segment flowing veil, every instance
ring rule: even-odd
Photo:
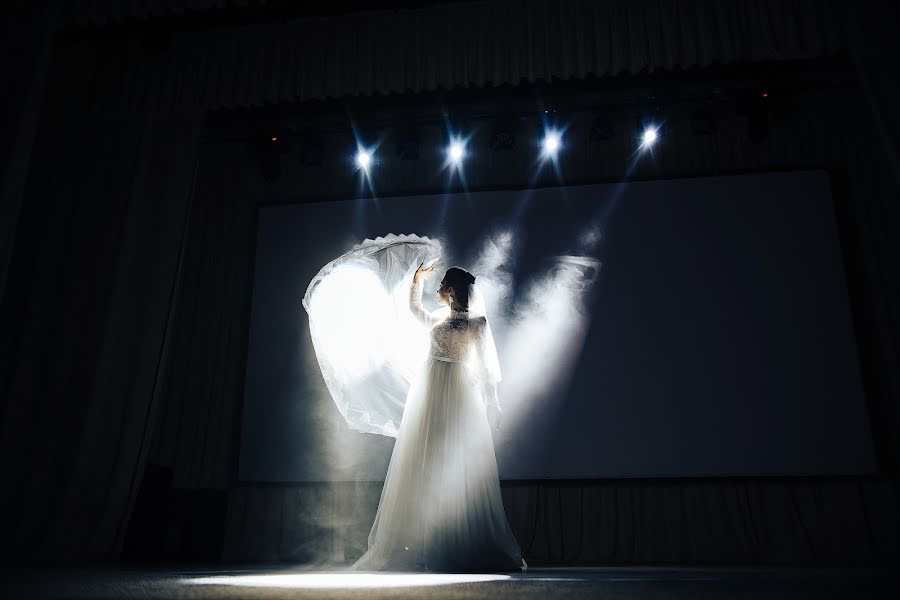
[[[484,330],[481,334],[479,352],[471,356],[469,367],[472,373],[480,383],[487,383],[494,384],[499,383],[502,379],[498,355],[487,313],[486,301],[477,283],[468,285],[468,314],[470,319],[477,318],[483,318],[485,322]]]
[[[414,317],[408,307],[408,295],[413,275],[421,262],[431,263],[440,260],[443,250],[439,241],[413,234],[405,235],[388,234],[374,239],[367,239],[322,267],[308,285],[302,303],[308,314],[310,332],[318,363],[327,387],[339,411],[351,428],[358,431],[396,437],[411,379],[424,358],[428,347],[428,332]]]

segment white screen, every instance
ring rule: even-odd
[[[415,233],[440,239],[456,264],[471,267],[484,259],[487,242],[509,241],[503,267],[509,278],[509,298],[491,317],[504,377],[499,389],[505,422],[494,440],[502,479],[786,475],[874,473],[875,462],[827,173],[812,171],[719,177],[271,206],[260,210],[239,476],[244,481],[380,480],[386,472],[394,439],[351,431],[342,421],[319,373],[300,299],[318,268],[365,238],[394,233]],[[590,290],[582,297],[585,319],[560,324],[542,303],[541,288],[559,257],[583,256],[585,249],[603,264]]]

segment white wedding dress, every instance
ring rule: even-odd
[[[410,289],[410,311],[430,328],[430,354],[410,386],[375,519],[368,537],[368,549],[350,569],[375,570],[466,572],[496,572],[528,569],[507,519],[501,497],[497,464],[486,406],[498,403],[495,386],[500,377],[493,340],[486,318],[459,311],[427,312],[421,304],[422,283],[414,283]]]

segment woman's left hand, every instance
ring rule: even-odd
[[[424,260],[419,266],[417,270],[414,275],[414,281],[416,282],[420,281],[425,277],[429,276],[435,269],[435,264],[432,264],[427,267],[424,266]]]

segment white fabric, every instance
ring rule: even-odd
[[[368,549],[351,567],[364,570],[497,571],[526,570],[527,565],[507,520],[500,492],[498,470],[491,432],[478,383],[499,381],[499,370],[493,372],[482,360],[490,334],[485,317],[470,317],[466,312],[451,311],[442,321],[420,307],[421,285],[412,285],[410,300],[415,313],[425,323],[431,325],[431,355],[410,388],[375,519],[368,538]]]
[[[422,283],[412,285],[413,275],[420,263],[438,261],[442,251],[439,241],[414,235],[390,235],[368,239],[322,267],[309,284],[302,303],[309,315],[310,334],[324,381],[340,413],[351,428],[358,431],[396,437],[411,381],[421,364],[429,355],[464,362],[472,383],[477,386],[485,404],[499,406],[496,384],[501,380],[500,366],[483,299],[476,285],[470,285],[470,311],[454,313],[446,306],[431,312],[422,305]],[[455,328],[465,328],[465,336],[454,335]]]
[[[430,357],[465,364],[472,383],[477,385],[483,402],[487,405],[500,406],[500,400],[497,395],[497,385],[500,381],[500,362],[497,357],[497,351],[490,325],[484,312],[484,302],[476,285],[469,285],[469,309],[464,311],[440,309],[430,313],[422,307],[422,282],[410,286],[409,305],[410,311],[424,324],[431,329],[431,344]]]
[[[338,409],[350,427],[358,431],[396,437],[411,379],[427,354],[428,332],[415,319],[409,309],[408,296],[413,274],[421,261],[436,261],[442,252],[440,243],[426,237],[390,234],[373,240],[368,239],[322,267],[310,283],[303,299],[303,306],[308,311],[310,333],[323,378]]]
[[[424,309],[421,300],[423,282],[411,284],[409,305],[411,313],[431,330],[431,346],[430,355],[445,358],[466,364],[470,370],[472,378],[478,383],[495,385],[501,381],[501,373],[495,344],[484,307],[484,303],[475,284],[469,286],[470,309],[463,311],[440,309],[430,313]]]
[[[391,236],[366,241],[321,269],[309,286],[303,302],[309,314],[310,330],[322,374],[335,401],[351,428],[397,437],[366,552],[352,568],[370,570],[493,571],[526,570],[527,566],[507,520],[500,492],[498,470],[486,405],[498,405],[496,386],[501,377],[496,349],[477,286],[470,286],[472,312],[444,308],[429,312],[422,304],[423,282],[414,282],[412,275],[421,262],[435,261],[441,256],[439,243],[413,235]],[[407,380],[400,355],[417,358],[418,370]],[[412,318],[417,327],[405,328],[406,318]],[[418,334],[424,334],[425,345],[418,344]]]

